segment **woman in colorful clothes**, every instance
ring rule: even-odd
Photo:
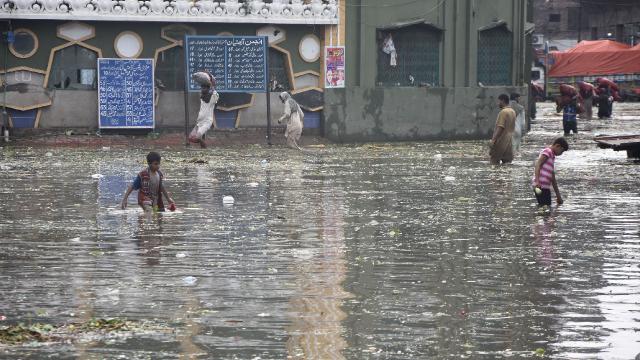
[[[169,203],[171,209],[175,209],[175,204],[163,184],[163,175],[160,168],[161,155],[155,152],[150,152],[147,156],[148,167],[140,172],[134,180],[132,184],[129,185],[121,203],[121,208],[126,209],[128,202],[128,198],[133,190],[138,190],[138,203],[145,212],[156,211],[165,211],[164,205],[162,197],[164,195]]]
[[[278,123],[286,122],[285,138],[289,147],[296,149],[300,149],[297,142],[300,140],[303,128],[303,124],[304,114],[298,103],[292,98],[290,94],[286,92],[282,92],[279,96],[284,105],[283,115],[278,119]]]
[[[193,74],[193,79],[201,86],[200,105],[200,109],[198,114],[197,123],[193,129],[189,136],[189,141],[193,143],[199,143],[202,148],[206,148],[206,144],[204,138],[206,132],[210,129],[213,124],[213,118],[215,106],[219,98],[219,95],[215,89],[215,78],[208,72],[204,71]]]

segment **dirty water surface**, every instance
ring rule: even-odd
[[[152,324],[141,329],[117,325],[117,336],[103,331],[81,336],[77,333],[0,343],[0,358],[157,359],[431,359],[466,358],[633,359],[640,351],[640,167],[622,153],[597,148],[592,141],[593,134],[622,134],[640,130],[640,105],[616,105],[614,120],[580,121],[581,134],[570,139],[571,150],[557,159],[558,178],[566,204],[545,213],[536,208],[529,183],[536,154],[561,131],[560,118],[545,103],[514,164],[496,169],[488,165],[486,142],[448,142],[346,146],[330,145],[305,152],[259,146],[205,150],[162,151],[166,186],[178,204],[177,211],[145,216],[137,206],[134,193],[126,210],[117,208],[126,185],[143,168],[146,149],[37,149],[4,147],[0,153],[0,328],[22,328],[39,333],[81,324]],[[223,204],[224,196],[233,196],[234,203]]]

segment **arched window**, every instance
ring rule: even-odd
[[[441,30],[421,24],[390,30],[382,30],[378,32],[377,84],[387,86],[414,86],[425,85],[436,86],[440,84],[440,52]],[[385,43],[392,43],[395,50],[395,55],[385,52]],[[392,56],[396,56],[393,63]]]
[[[269,47],[269,72],[271,88],[272,91],[287,91],[291,90],[291,86],[289,78],[289,70],[288,61],[286,58],[286,54],[276,49]]]
[[[176,91],[180,91],[184,90],[185,81],[184,64],[184,49],[180,46],[175,46],[159,52],[156,61],[155,73],[156,83],[164,87],[165,90]]]
[[[504,25],[480,31],[478,43],[478,64],[477,62],[478,81],[484,85],[488,86],[501,85],[512,85],[512,34]]]
[[[56,51],[54,54],[48,85],[49,89],[88,90],[97,89],[97,80],[96,71],[97,53],[87,48],[77,45],[72,45]]]

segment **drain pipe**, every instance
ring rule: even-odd
[[[2,115],[2,126],[4,130],[2,134],[5,142],[9,142],[9,118],[6,107],[7,93],[7,80],[8,60],[9,44],[14,42],[14,35],[12,31],[11,21],[7,19],[7,31],[2,34],[2,41],[5,46],[4,49],[4,75],[2,83],[3,94]]]

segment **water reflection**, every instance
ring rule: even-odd
[[[341,191],[332,186],[330,181],[324,181],[321,202],[315,205],[320,213],[319,223],[316,225],[319,244],[312,247],[313,251],[306,256],[298,256],[292,265],[297,276],[295,296],[291,299],[289,310],[292,324],[288,326],[289,337],[287,341],[288,358],[299,359],[344,359],[342,351],[348,345],[343,338],[343,328],[342,321],[347,317],[342,308],[342,301],[350,295],[342,288],[347,268],[344,255],[345,247],[343,208],[344,202]]]

